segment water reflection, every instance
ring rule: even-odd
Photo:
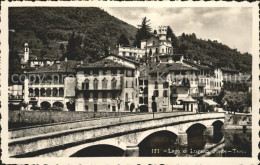
[[[139,150],[140,156],[172,156],[170,157],[179,156],[198,156],[221,157],[251,157],[252,153],[251,136],[251,131],[243,132],[243,130],[214,130],[214,136],[207,135],[203,135],[203,133],[193,133],[189,132],[187,140],[188,144],[185,146],[180,146],[176,140],[177,136],[171,133],[162,131],[158,134],[152,135],[146,138],[139,146]]]

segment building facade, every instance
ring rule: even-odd
[[[71,110],[75,110],[75,86],[76,88],[75,67],[81,62],[73,61],[62,61],[61,63],[57,63],[50,66],[46,66],[26,73],[26,78],[24,84],[24,97],[25,95],[24,101],[30,105],[28,108],[33,110],[36,106],[36,109],[50,109]]]
[[[125,59],[120,56],[111,55],[92,63],[91,63],[77,67],[77,90],[76,107],[76,111],[90,111],[94,112],[103,111],[113,112],[120,111],[136,111],[138,103],[138,77],[137,64],[133,62],[132,63],[129,59]]]

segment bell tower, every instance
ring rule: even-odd
[[[24,46],[24,62],[27,63],[29,59],[29,48],[28,43],[25,43]]]

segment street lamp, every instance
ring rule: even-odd
[[[121,122],[121,118],[120,105],[122,101],[122,99],[118,98],[117,100],[118,110],[119,122]]]

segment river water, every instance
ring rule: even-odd
[[[198,134],[188,136],[188,145],[184,146],[177,144],[176,140],[177,136],[169,133],[170,132],[160,132],[160,134],[154,135],[147,139],[143,143],[139,145],[139,152],[140,156],[168,156],[172,157],[179,156],[202,157],[202,156],[209,157],[251,157],[252,151],[251,130],[248,130],[244,133],[243,130],[220,130],[215,132],[213,136]]]

